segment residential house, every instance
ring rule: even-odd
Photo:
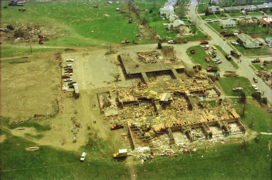
[[[179,20],[176,20],[172,23],[168,23],[168,29],[171,30],[176,30],[180,28],[178,27],[185,26],[185,23],[181,20],[177,19]]]
[[[246,34],[242,33],[237,35],[239,41],[242,43],[244,47],[248,49],[259,48],[261,47],[258,41],[254,40],[253,38]]]
[[[207,8],[207,13],[210,14],[219,14],[220,12],[220,7],[218,6],[211,6]]]
[[[272,47],[272,37],[267,37],[265,41],[269,46],[270,47]]]
[[[271,17],[269,18],[264,18],[258,19],[258,22],[257,22],[259,26],[265,27],[270,26],[271,26],[272,22],[272,18]]]
[[[256,11],[257,7],[253,5],[246,5],[245,7],[244,5],[244,10],[247,11]]]
[[[272,7],[272,2],[268,2],[270,3],[264,3],[260,5],[257,5],[258,9],[261,11],[265,11],[270,9],[271,11]]]
[[[253,19],[240,19],[242,20],[238,20],[238,23],[243,26],[247,25],[248,26],[253,26],[258,23],[257,22],[257,21]]]
[[[236,22],[234,20],[228,19],[226,20],[222,20],[220,23],[220,27],[225,28],[229,28],[236,27]]]
[[[235,6],[232,7],[225,7],[224,6],[223,11],[226,13],[239,12],[241,10],[239,9]]]
[[[174,7],[170,5],[169,6],[165,6],[162,8],[160,8],[160,14],[161,16],[166,18],[167,20],[171,14],[174,14]]]
[[[172,23],[176,20],[180,18],[176,15],[174,14],[173,14],[172,13],[169,17],[169,23]]]

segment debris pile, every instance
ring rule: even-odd
[[[25,42],[38,42],[40,38],[43,38],[44,41],[47,41],[51,39],[51,38],[55,38],[59,33],[59,28],[57,27],[44,27],[37,25],[35,25],[31,23],[26,23],[28,24],[16,24],[18,25],[14,26],[14,30],[11,30],[11,29],[7,27],[7,29],[1,28],[1,36],[3,41]]]

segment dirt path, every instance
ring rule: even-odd
[[[137,179],[137,175],[134,168],[133,161],[133,157],[128,157],[127,160],[127,165],[129,169],[130,177],[131,175],[131,180],[136,180]]]

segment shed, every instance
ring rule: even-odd
[[[210,14],[219,14],[220,12],[220,7],[218,6],[211,6],[207,8],[207,12]]]
[[[237,27],[236,26],[236,22],[233,20],[229,19],[227,20],[222,20],[220,23],[220,27],[225,28]]]

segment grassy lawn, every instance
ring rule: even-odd
[[[246,16],[244,15],[239,12],[233,12],[235,13],[229,12],[231,13],[227,13],[232,17],[235,17],[236,18],[240,16]]]
[[[272,34],[266,34],[261,36],[265,41],[267,37],[272,37]]]
[[[264,105],[261,107],[259,103],[255,100],[251,99],[247,99],[246,108],[244,116],[242,116],[242,120],[249,128],[259,132],[267,132],[267,130],[272,131],[271,116],[271,114],[267,112],[268,107]],[[238,114],[242,115],[243,106],[242,102],[241,104],[237,99],[234,99],[235,103],[237,101],[235,108]],[[252,127],[252,117],[256,118],[255,119],[254,124]]]
[[[241,45],[233,45],[234,47],[244,55],[246,56],[259,55],[270,55],[272,54],[272,50],[265,45],[261,46],[261,48],[255,49],[246,49]]]
[[[271,153],[268,149],[268,143],[271,137],[267,136],[261,135],[259,141],[252,140],[246,143],[246,149],[241,149],[241,143],[230,143],[226,142],[226,144],[217,143],[213,146],[209,146],[204,154],[202,149],[197,149],[196,153],[190,155],[184,154],[177,157],[164,157],[160,156],[155,153],[155,162],[149,163],[150,159],[142,165],[137,166],[137,175],[139,179],[147,179],[154,180],[159,179],[163,180],[178,179],[190,179],[188,180],[199,179],[205,180],[214,179],[269,179],[271,176]],[[159,167],[163,167],[163,171],[157,171]]]
[[[36,144],[18,137],[10,135],[7,132],[8,137],[5,141],[1,143],[1,164],[2,170],[1,175],[1,179],[95,179],[129,179],[130,177],[128,170],[123,163],[112,161],[111,158],[104,158],[95,144],[90,148],[82,147],[81,152],[72,152],[55,149],[49,146],[39,146],[39,150],[33,151],[26,151],[25,148],[38,146]],[[79,162],[80,155],[84,150],[87,154],[85,162]],[[16,174],[13,169],[17,169]]]
[[[256,26],[254,29],[254,26],[249,26],[246,28],[238,26],[240,30],[241,29],[243,31],[248,33],[249,34],[261,33],[265,34],[267,31],[266,27],[262,27]],[[272,29],[270,28],[268,33],[272,32]]]
[[[126,38],[131,41],[133,40],[138,41],[135,35],[139,33],[137,26],[133,23],[129,25],[128,20],[128,14],[122,14],[116,11],[117,6],[120,8],[124,5],[114,3],[110,5],[105,2],[60,2],[55,1],[49,2],[33,2],[33,1],[25,3],[26,12],[18,11],[19,6],[11,6],[3,11],[1,11],[1,27],[5,27],[9,24],[16,26],[17,22],[24,24],[31,23],[38,26],[51,28],[54,27],[59,27],[59,34],[50,40],[45,42],[40,48],[34,47],[37,51],[46,51],[51,50],[55,47],[73,47],[73,44],[78,44],[78,47],[84,47],[94,45],[121,44],[122,39]],[[6,45],[2,40],[1,51],[2,57],[5,56],[14,50],[15,46],[11,47],[11,45]],[[15,45],[23,52],[28,50],[24,47],[30,45],[27,44]],[[3,1],[1,5],[8,5],[8,1]],[[98,5],[99,8],[93,8],[93,5]],[[46,46],[52,49],[42,49]],[[105,16],[106,14],[110,16]]]
[[[197,31],[196,29],[197,33],[195,36],[189,36],[185,37],[185,39],[190,40],[204,40],[208,38],[206,36],[203,32],[202,34],[202,30],[201,32],[197,27]]]
[[[206,9],[210,6],[206,4],[202,4],[204,5],[199,5],[198,8],[198,13],[205,13]]]
[[[250,81],[246,78],[245,77],[231,78],[221,77],[218,81],[220,84],[222,88],[222,89],[226,95],[227,96],[239,96],[240,92],[233,92],[232,89],[237,87],[241,87],[243,88],[243,92],[247,95],[245,96],[250,96],[255,92],[251,86],[251,85]]]
[[[261,16],[262,14],[262,13],[258,11],[259,12],[249,12],[247,13],[251,16]]]
[[[216,47],[224,56],[225,57],[227,53],[219,46],[217,45],[215,45]],[[239,67],[232,59],[230,62],[236,70],[237,69],[239,68]]]
[[[216,67],[218,66],[213,62],[211,57],[208,55],[206,53],[201,46],[197,45],[198,46],[194,46],[187,49],[186,51],[189,57],[191,57],[193,61],[195,64],[199,64],[203,66],[202,67],[203,69],[207,69],[209,65],[213,65],[211,66]],[[195,54],[191,54],[190,49],[194,49],[196,51]],[[205,57],[209,57],[210,61],[209,63],[205,61]],[[219,71],[219,66],[218,69]]]
[[[261,71],[262,70],[261,67],[262,65],[263,67],[263,63],[252,63],[252,64],[257,70]],[[266,64],[268,65],[264,66],[265,67],[267,72],[270,72],[268,71],[272,70],[272,65],[270,64]]]
[[[222,31],[227,31],[226,35],[227,34],[231,34],[233,31],[234,30],[238,29],[236,28],[238,27],[234,28],[222,28],[220,27],[220,23],[210,23],[209,25],[213,27],[216,31],[220,33]]]
[[[272,15],[272,11],[267,11],[266,14],[271,15]]]

